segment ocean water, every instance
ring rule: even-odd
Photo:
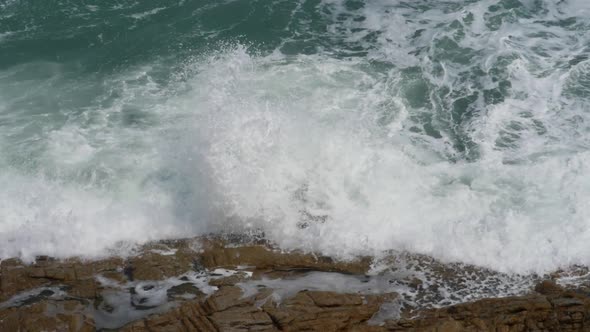
[[[0,258],[18,256],[28,261],[38,255],[94,257],[127,250],[135,244],[158,239],[193,236],[215,232],[261,232],[281,248],[314,251],[344,259],[360,255],[380,255],[390,250],[429,255],[444,262],[473,264],[505,273],[543,273],[575,264],[590,265],[590,0],[292,0],[162,1],[158,0],[48,1],[0,0]]]

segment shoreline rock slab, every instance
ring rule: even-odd
[[[560,287],[550,281],[545,281],[536,286],[536,293],[518,297],[487,299],[477,301],[434,310],[426,310],[420,313],[419,317],[414,319],[403,319],[395,321],[387,321],[384,327],[388,330],[393,331],[502,331],[510,332],[515,331],[590,331],[590,297]]]
[[[195,251],[190,239],[147,245],[135,257],[123,258],[116,257],[94,261],[86,261],[79,259],[56,260],[48,257],[40,257],[32,264],[25,264],[16,259],[0,261],[0,331],[262,331],[424,331],[441,332],[464,331],[590,331],[590,292],[584,287],[565,288],[550,280],[542,281],[527,295],[485,299],[434,309],[422,308],[402,309],[398,318],[387,317],[378,325],[371,325],[371,319],[378,315],[383,316],[382,305],[400,300],[400,295],[393,293],[361,293],[353,291],[332,291],[298,288],[278,298],[275,288],[280,283],[270,283],[270,287],[264,286],[264,280],[278,280],[287,285],[314,271],[337,273],[355,278],[364,277],[370,266],[371,260],[363,257],[351,262],[338,262],[329,258],[296,252],[285,253],[263,244],[225,245],[221,240],[201,239]],[[118,320],[107,327],[103,321],[117,313]],[[421,289],[421,280],[407,284]]]
[[[298,293],[293,297],[282,303],[278,304],[271,300],[265,301],[261,307],[255,304],[266,299],[271,290],[245,298],[242,297],[242,292],[238,287],[230,286],[223,286],[218,291],[204,301],[195,301],[187,302],[178,307],[166,313],[148,316],[139,322],[134,322],[120,329],[120,331],[259,331],[337,331],[359,329],[376,313],[383,302],[392,298],[391,294],[383,296],[370,296],[366,297],[358,294],[345,294],[330,292],[304,291]]]

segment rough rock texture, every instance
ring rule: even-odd
[[[590,331],[590,297],[586,294],[580,294],[571,290],[566,290],[549,281],[544,281],[535,288],[536,293],[520,297],[512,297],[496,299],[487,299],[453,306],[436,310],[423,311],[418,319],[404,319],[396,321],[389,321],[385,324],[385,328],[395,331],[473,331],[492,331],[505,332],[528,331]]]
[[[123,327],[120,331],[277,331],[281,330],[290,331],[301,331],[306,330],[321,331],[337,331],[358,329],[378,311],[381,304],[386,300],[392,298],[391,294],[380,296],[364,296],[356,294],[340,294],[332,292],[300,292],[280,305],[266,299],[272,290],[267,290],[254,296],[243,298],[241,290],[233,286],[223,286],[214,294],[204,301],[190,301],[164,314],[152,315],[142,320]],[[262,307],[256,304],[263,302]]]
[[[94,330],[93,312],[98,309],[104,309],[102,292],[107,290],[114,291],[126,287],[130,282],[163,280],[170,277],[176,277],[190,271],[199,271],[205,268],[232,267],[239,265],[260,265],[263,269],[254,269],[257,276],[264,272],[285,273],[302,270],[336,271],[350,273],[362,273],[368,269],[369,261],[365,259],[349,263],[333,262],[328,258],[299,253],[284,253],[261,244],[253,244],[229,248],[224,247],[220,240],[199,239],[195,251],[194,244],[196,239],[161,242],[145,246],[136,256],[126,259],[116,258],[94,261],[86,261],[74,258],[60,261],[47,257],[38,257],[33,264],[26,264],[16,259],[9,259],[0,261],[0,331],[21,331],[52,330],[77,331]],[[246,274],[242,273],[223,278],[211,279],[211,285],[221,289],[203,303],[198,302],[205,296],[202,292],[188,282],[170,288],[166,291],[169,300],[179,302],[179,306],[162,315],[150,317],[130,325],[134,329],[141,325],[154,326],[157,331],[171,324],[170,328],[175,331],[174,324],[188,324],[187,310],[196,310],[202,306],[207,309],[201,317],[216,330],[233,329],[241,325],[241,329],[256,329],[262,326],[274,326],[269,316],[254,305],[256,298],[241,300],[241,292],[235,287],[229,287],[244,279]],[[14,300],[14,296],[23,295],[23,291],[32,293],[22,300]],[[187,293],[197,298],[192,301],[187,300]],[[56,292],[66,293],[57,297]],[[119,288],[110,289],[114,285]]]
[[[14,259],[0,261],[0,331],[94,331],[100,320],[95,315],[106,307],[102,297],[108,292],[125,292],[129,295],[135,295],[136,288],[149,289],[160,280],[175,276],[178,282],[164,290],[164,298],[170,305],[150,316],[148,311],[140,318],[119,328],[123,331],[405,331],[427,331],[440,332],[463,331],[590,331],[590,292],[587,288],[565,289],[550,281],[543,281],[526,296],[482,300],[443,308],[402,313],[402,319],[387,320],[381,326],[369,325],[368,321],[377,313],[382,304],[393,300],[397,294],[360,295],[318,291],[301,291],[279,302],[274,301],[271,289],[261,287],[255,295],[245,296],[236,284],[248,278],[249,273],[243,272],[224,277],[210,273],[209,284],[219,289],[208,297],[187,277],[180,277],[187,272],[200,273],[206,268],[212,270],[219,267],[251,266],[252,278],[283,278],[288,281],[297,278],[305,271],[325,271],[364,275],[370,265],[366,257],[349,263],[335,262],[328,258],[299,253],[283,253],[259,244],[251,244],[240,247],[225,247],[220,240],[201,240],[196,247],[193,239],[152,244],[144,248],[135,256],[127,259],[113,258],[91,262],[75,259],[60,261],[40,256],[34,264],[26,264]],[[420,288],[419,280],[413,283]]]
[[[303,291],[298,293],[292,298],[277,306],[272,303],[264,306],[264,310],[270,315],[280,330],[291,331],[313,330],[318,331],[338,331],[356,329],[360,329],[367,326],[366,322],[377,312],[384,301],[395,299],[395,294],[372,295],[362,296],[358,294],[340,294],[332,292]]]
[[[39,257],[34,264],[26,265],[19,261],[14,259],[0,261],[0,301],[4,301],[16,294],[22,291],[42,286],[57,285],[64,286],[68,289],[68,293],[73,296],[85,298],[92,298],[96,297],[97,285],[95,278],[98,275],[105,273],[112,275],[117,274],[117,270],[123,265],[123,259],[115,258],[92,262],[85,262],[75,259],[63,261],[58,261],[45,257]]]
[[[0,302],[4,301],[21,291],[47,285],[66,285],[75,296],[87,298],[95,298],[97,289],[96,276],[100,275],[119,283],[136,280],[160,280],[203,268],[232,267],[239,265],[254,265],[258,271],[265,270],[275,271],[296,269],[305,270],[330,271],[361,274],[369,269],[370,260],[366,257],[352,262],[335,262],[330,258],[295,252],[287,253],[275,250],[264,245],[250,245],[228,248],[219,240],[201,240],[201,252],[197,252],[190,248],[191,240],[179,240],[163,244],[152,244],[147,246],[136,256],[128,259],[116,258],[94,261],[86,261],[79,259],[71,259],[60,261],[47,257],[40,257],[32,264],[28,265],[16,259],[8,259],[0,262]]]
[[[163,330],[178,331],[273,331],[277,330],[292,331],[420,331],[443,332],[466,331],[512,332],[519,331],[590,331],[590,298],[586,295],[564,289],[547,280],[536,287],[537,293],[525,296],[483,300],[434,310],[425,310],[413,319],[388,320],[383,326],[371,326],[366,323],[377,311],[382,303],[393,298],[395,294],[387,294],[376,296],[363,296],[356,294],[341,294],[330,292],[299,292],[293,297],[280,304],[268,301],[260,307],[255,306],[256,302],[264,298],[265,293],[246,299],[239,299],[240,290],[234,287],[222,287],[220,291],[202,303],[193,302],[185,303],[179,308],[164,314],[155,315],[125,327],[123,331],[159,331]]]
[[[0,310],[0,331],[78,331],[82,332],[89,331],[95,331],[93,318],[83,313],[85,306],[77,301],[59,301],[59,302],[44,300],[44,301],[21,307],[4,309]]]
[[[201,257],[201,261],[204,266],[209,268],[216,267],[234,267],[240,265],[247,265],[254,266],[259,270],[266,270],[299,269],[332,272],[337,272],[355,274],[362,274],[368,271],[372,260],[368,257],[363,257],[351,262],[344,262],[336,261],[329,257],[293,252],[287,254],[276,250],[269,250],[268,246],[260,245],[254,245],[238,247],[225,247],[221,241],[206,241],[203,246],[204,250]]]

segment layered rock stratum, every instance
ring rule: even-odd
[[[0,331],[314,331],[586,331],[590,331],[590,291],[582,284],[564,287],[556,283],[559,273],[539,279],[535,287],[518,296],[484,299],[444,306],[437,305],[413,306],[404,301],[400,294],[373,288],[367,276],[373,260],[365,256],[345,262],[311,254],[279,251],[262,242],[233,245],[217,239],[191,239],[151,243],[127,258],[115,257],[91,261],[75,258],[59,260],[48,257],[38,257],[35,262],[27,264],[16,259],[1,260],[0,281]],[[345,280],[344,287],[322,290],[311,277],[321,275]],[[422,295],[434,291],[417,278],[407,277],[404,285],[409,289],[420,289]],[[370,285],[362,288],[353,285],[356,281]]]

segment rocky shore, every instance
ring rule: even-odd
[[[407,274],[395,280],[368,275],[373,260],[365,256],[350,262],[335,261],[330,258],[294,252],[286,253],[276,250],[261,242],[233,244],[217,239],[188,239],[148,244],[131,257],[87,261],[79,259],[56,260],[49,257],[38,257],[34,263],[26,264],[16,259],[0,261],[0,331],[315,331],[590,331],[590,289],[583,283],[567,286],[559,285],[560,273],[535,280],[536,286],[517,296],[481,299],[447,306],[417,305],[419,299],[437,292],[436,285],[426,285],[423,280]],[[401,289],[414,290],[414,302],[408,301],[402,294],[385,287],[394,283],[402,285]],[[450,279],[458,277],[457,288],[467,284],[464,276],[433,265]],[[467,274],[477,278],[476,270]]]

